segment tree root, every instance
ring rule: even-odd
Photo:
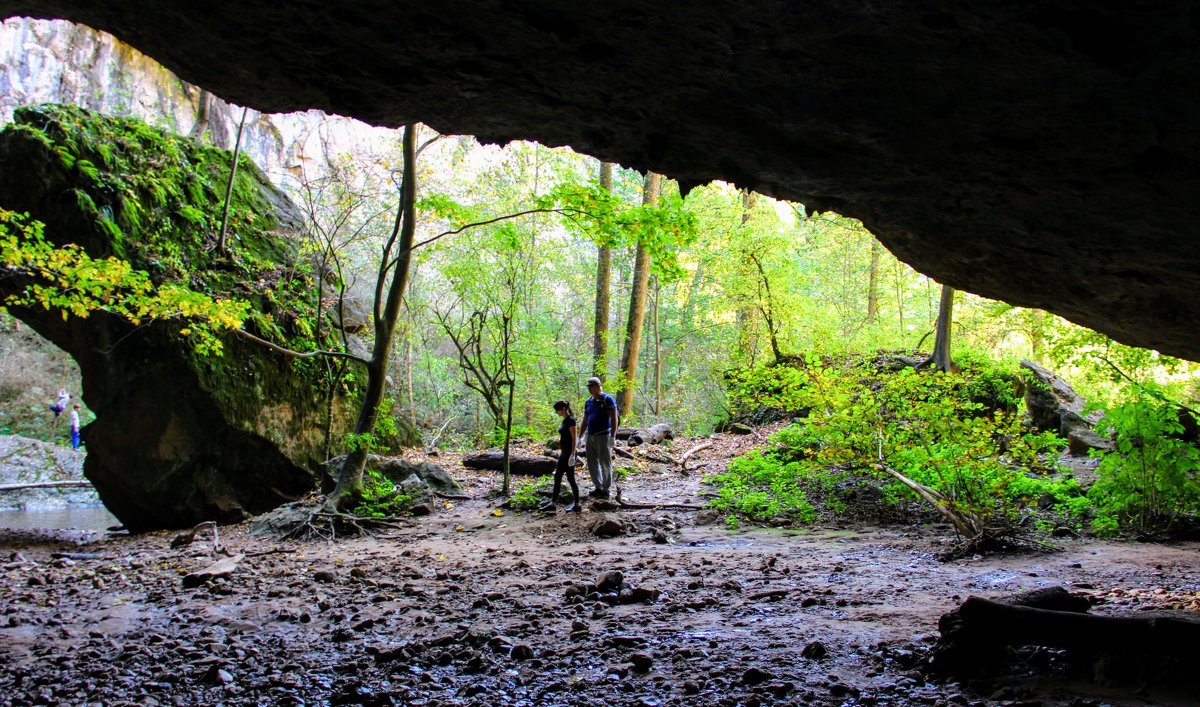
[[[299,540],[320,539],[333,541],[339,537],[348,538],[374,535],[379,530],[400,530],[407,527],[403,518],[397,517],[376,518],[355,516],[351,514],[335,511],[328,511],[323,509],[312,512],[307,519],[285,534],[285,538]]]

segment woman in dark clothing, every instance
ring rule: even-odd
[[[550,500],[539,508],[543,511],[550,511],[554,509],[561,487],[562,480],[565,473],[572,493],[572,503],[565,508],[566,512],[580,512],[579,492],[575,476],[575,451],[577,443],[577,429],[575,417],[568,402],[560,400],[553,405],[554,409],[563,419],[559,429],[560,439],[560,453],[554,479],[552,494]]]

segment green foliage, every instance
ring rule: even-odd
[[[816,513],[803,487],[809,476],[809,469],[798,462],[783,463],[777,455],[763,455],[757,451],[732,460],[727,472],[713,477],[712,481],[718,485],[718,497],[711,505],[719,510],[734,512],[752,520],[765,521],[785,517],[801,523],[812,523],[816,518]]]
[[[539,435],[539,429],[521,424],[513,424],[511,430],[511,437],[513,440],[522,439],[536,439]],[[488,445],[494,447],[503,446],[505,438],[505,429],[502,427],[493,427],[487,437],[486,442]]]
[[[726,383],[731,412],[736,419],[764,410],[771,410],[790,415],[804,412],[811,400],[804,392],[809,380],[805,372],[790,364],[781,364],[735,369],[727,374]]]
[[[215,299],[175,283],[154,284],[145,272],[134,270],[127,261],[112,257],[100,259],[93,258],[73,243],[56,248],[44,238],[44,224],[9,211],[0,210],[0,271],[23,282],[23,288],[5,297],[2,304],[8,307],[36,307],[61,312],[64,321],[69,316],[85,318],[96,312],[105,312],[123,317],[135,325],[148,320],[177,321],[179,334],[191,337],[196,350],[203,354],[218,354],[222,351],[221,332],[240,327],[249,312],[246,302]]]
[[[912,490],[885,471],[889,468],[944,495],[953,513],[979,518],[987,525],[1012,525],[1022,511],[1046,493],[1066,497],[1071,492],[1045,479],[1044,454],[1062,446],[1061,439],[1024,433],[1012,405],[990,410],[976,400],[981,383],[958,374],[922,373],[906,367],[893,373],[853,358],[821,362],[811,356],[800,378],[775,374],[758,378],[769,388],[757,398],[741,378],[737,388],[743,399],[785,400],[792,409],[808,409],[807,417],[771,436],[775,450],[734,460],[727,473],[713,478],[719,489],[718,508],[734,510],[758,520],[783,512],[806,518],[812,511],[804,490],[818,491],[826,498],[825,511],[837,514],[846,508],[836,490],[854,478],[876,478],[888,502],[901,505],[917,498]],[[1012,374],[981,370],[984,388],[1002,402],[1009,397],[994,390],[1001,380],[1013,381]],[[778,390],[781,378],[792,382],[790,389]]]
[[[350,514],[365,518],[385,518],[398,516],[409,512],[412,506],[412,496],[398,492],[395,484],[376,470],[368,469],[364,474],[358,502],[352,510]]]
[[[1110,452],[1094,452],[1101,460],[1098,470],[1099,478],[1089,491],[1088,497],[1095,505],[1097,516],[1092,524],[1096,534],[1111,535],[1123,530],[1145,534],[1166,530],[1179,515],[1200,513],[1200,448],[1175,436],[1183,431],[1177,408],[1144,394],[1112,407],[1097,425],[1097,429],[1112,431],[1117,448]]]
[[[368,433],[358,434],[351,432],[346,435],[343,441],[344,446],[350,453],[359,452],[370,453],[374,450],[375,444],[375,435]]]
[[[536,479],[523,480],[517,483],[513,492],[508,501],[510,507],[516,510],[532,511],[537,509],[544,501],[541,494],[549,490],[553,481],[548,477],[543,477]]]

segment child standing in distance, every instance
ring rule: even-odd
[[[75,404],[70,415],[70,427],[72,448],[78,450],[80,443],[80,415],[81,405]]]
[[[581,512],[578,486],[575,477],[575,453],[578,432],[573,412],[568,402],[560,400],[553,404],[554,410],[563,418],[559,429],[560,439],[560,453],[555,473],[551,498],[538,509],[542,511],[550,511],[554,510],[561,487],[562,480],[565,473],[572,492],[572,503],[565,508],[567,512]]]
[[[49,406],[50,411],[54,413],[55,418],[58,418],[67,408],[70,398],[69,394],[65,388],[60,388],[57,395],[57,399],[55,403]]]

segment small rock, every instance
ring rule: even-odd
[[[604,514],[591,525],[589,530],[592,534],[603,538],[608,537],[612,537],[624,534],[626,530],[624,523],[620,519]]]
[[[660,528],[654,530],[652,533],[652,537],[653,541],[659,544],[674,544],[674,541],[668,532]]]
[[[527,643],[515,643],[510,650],[510,657],[514,660],[519,661],[523,661],[531,659],[535,656],[533,650]]]
[[[801,652],[801,656],[813,660],[819,660],[827,656],[828,652],[825,646],[819,641],[812,641],[805,646]]]
[[[731,434],[745,435],[750,434],[754,431],[750,426],[743,423],[736,423],[736,422],[729,425],[727,429]]]
[[[623,604],[638,603],[647,603],[657,601],[661,594],[660,590],[647,587],[633,587],[620,593],[619,602]]]
[[[632,654],[629,658],[635,672],[640,673],[647,673],[653,665],[654,661],[652,657],[647,654],[642,652]]]
[[[624,576],[622,572],[618,570],[613,570],[602,573],[595,582],[598,591],[603,592],[617,592],[622,588],[624,580]]]
[[[333,583],[337,581],[337,577],[336,573],[330,570],[318,570],[313,575],[313,580],[317,582],[328,583]]]
[[[760,684],[771,678],[771,674],[757,667],[751,667],[744,672],[742,678],[742,682],[746,685],[752,686]]]

